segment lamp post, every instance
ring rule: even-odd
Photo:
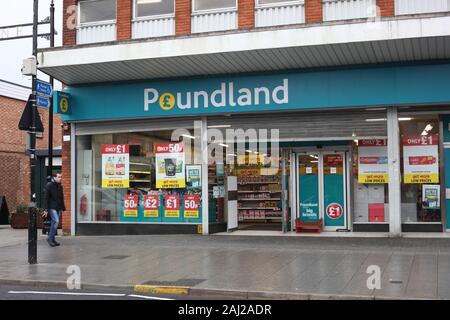
[[[29,147],[30,163],[30,202],[28,210],[29,215],[28,236],[28,260],[29,264],[37,264],[37,221],[36,198],[35,182],[36,162],[36,84],[37,75],[32,75],[32,89],[31,110],[32,108],[31,117],[31,124],[29,134],[30,143]],[[38,26],[38,0],[33,0],[33,25],[32,48],[32,55],[37,59],[37,48]]]

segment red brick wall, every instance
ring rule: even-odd
[[[175,17],[176,31],[176,35],[187,35],[191,34],[191,1],[193,0],[176,0],[175,5]]]
[[[377,5],[380,9],[380,15],[383,16],[394,16],[395,14],[395,5],[394,1],[396,0],[377,0]]]
[[[28,204],[30,199],[30,162],[29,157],[25,155],[27,132],[18,130],[18,124],[26,102],[21,100],[0,96],[0,134],[0,195],[5,195],[10,212],[15,210],[16,205],[20,203]],[[37,149],[47,149],[48,145],[48,109],[38,108],[44,127],[44,134],[43,138],[37,138],[36,143]],[[58,115],[54,115],[54,147],[61,146],[61,121]]]
[[[323,21],[322,0],[305,0],[305,19],[306,23],[319,23]]]
[[[70,45],[76,45],[76,30],[75,28],[77,20],[76,18],[77,12],[76,8],[77,0],[64,0],[63,5],[63,46]]]
[[[67,142],[63,142],[62,145],[62,177],[63,175],[62,184],[64,192],[64,198],[66,209],[65,213],[62,216],[62,228],[64,234],[70,234],[71,228],[71,141]],[[62,135],[70,135],[70,124],[67,129],[68,130],[63,130]]]
[[[132,4],[133,0],[117,0],[117,41],[126,40],[130,40],[132,35],[132,27],[131,23],[132,17]]]
[[[255,27],[255,0],[238,0],[238,28],[241,29],[251,29]]]

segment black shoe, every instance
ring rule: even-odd
[[[60,246],[60,243],[56,242],[56,240],[54,240],[53,243],[55,246]]]
[[[47,239],[47,241],[50,247],[55,247],[56,245],[54,242],[49,239]]]

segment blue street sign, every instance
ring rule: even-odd
[[[36,80],[36,91],[38,95],[46,96],[47,97],[51,97],[52,95],[52,88],[51,84],[48,83],[40,80]]]
[[[38,107],[50,108],[50,99],[45,97],[37,96],[36,103]]]

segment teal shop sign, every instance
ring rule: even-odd
[[[348,107],[383,106],[409,104],[444,103],[450,102],[450,83],[448,79],[450,72],[450,63],[437,65],[426,65],[362,68],[294,73],[191,79],[134,82],[94,85],[84,85],[71,87],[64,91],[71,94],[69,112],[62,112],[64,121],[115,119],[216,114],[264,111],[322,109]]]
[[[64,115],[68,115],[71,114],[70,98],[70,94],[65,92],[55,91],[53,97],[53,102],[56,109],[56,113]]]

